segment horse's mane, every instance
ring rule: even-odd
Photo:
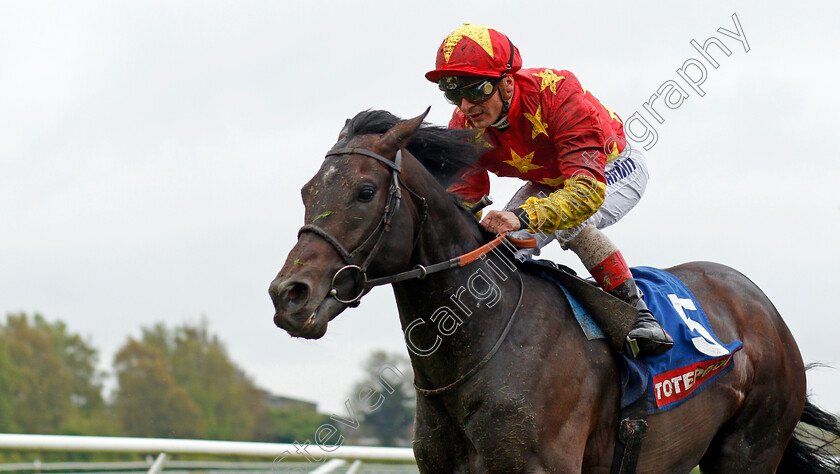
[[[424,122],[405,147],[418,160],[443,187],[447,188],[460,177],[463,172],[477,161],[483,152],[487,149],[476,130],[461,130],[432,125]],[[343,131],[347,135],[336,146],[343,144],[358,135],[375,134],[382,134],[403,120],[387,111],[379,110],[367,110],[359,113],[347,122]]]

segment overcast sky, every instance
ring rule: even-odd
[[[341,412],[365,357],[376,348],[406,354],[391,289],[380,287],[332,322],[323,340],[295,340],[272,324],[273,308],[266,290],[294,244],[304,216],[298,189],[315,173],[346,119],[367,108],[385,109],[406,118],[432,106],[429,121],[446,125],[452,109],[423,74],[434,67],[435,52],[445,36],[463,22],[491,25],[506,33],[520,49],[525,66],[570,69],[592,93],[625,119],[638,112],[655,126],[659,141],[647,152],[653,176],[640,206],[608,231],[631,265],[669,266],[696,259],[721,262],[744,272],[768,294],[791,328],[806,362],[822,361],[840,367],[838,288],[840,211],[837,127],[840,123],[838,2],[692,2],[686,6],[653,2],[486,2],[396,1],[194,2],[63,2],[3,1],[0,9],[0,312],[40,312],[50,320],[61,319],[101,350],[101,365],[108,368],[117,348],[146,325],[206,320],[226,343],[231,356],[260,385],[276,393],[319,402],[320,410]],[[719,68],[708,67],[702,98],[676,72],[689,58],[702,59],[689,42],[715,35],[732,51],[729,57],[713,49]],[[809,388],[819,405],[840,413],[840,369],[818,369],[809,374]],[[678,82],[690,95],[677,110],[658,105],[664,123],[655,122],[641,105],[668,80]],[[516,181],[494,180],[492,195],[501,206],[519,186]],[[720,28],[736,31],[731,14],[736,13],[750,48],[716,31]],[[580,270],[576,257],[554,246],[546,254]]]

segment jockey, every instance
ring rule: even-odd
[[[518,231],[534,234],[540,247],[555,239],[566,249],[572,249],[602,289],[636,307],[638,315],[626,338],[625,350],[633,356],[662,354],[672,347],[673,341],[652,315],[638,291],[628,266],[618,248],[599,230],[616,222],[638,202],[644,191],[648,177],[646,161],[641,151],[627,145],[621,119],[585,89],[571,72],[546,68],[523,69],[519,51],[505,34],[485,26],[465,24],[445,38],[437,53],[436,68],[424,76],[438,85],[448,101],[457,107],[449,124],[450,128],[474,128],[482,130],[484,138],[493,147],[449,189],[466,202],[477,202],[490,190],[488,171],[500,176],[517,177],[527,182],[503,211],[489,211],[481,222],[483,229],[495,233]]]

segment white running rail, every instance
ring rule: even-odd
[[[357,472],[361,465],[361,461],[385,461],[412,464],[416,462],[411,448],[351,446],[326,446],[293,444],[275,443],[152,438],[105,437],[52,435],[6,434],[0,433],[0,449],[57,451],[120,452],[147,453],[159,453],[149,472],[151,474],[161,473],[170,454],[204,454],[250,456],[271,458],[278,464],[285,460],[306,460],[312,464],[313,473],[322,474],[330,473],[347,464],[348,461],[355,461],[350,467],[351,472]]]

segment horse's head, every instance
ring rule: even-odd
[[[368,272],[377,275],[397,272],[408,265],[416,234],[418,215],[400,180],[403,164],[402,157],[408,153],[402,148],[419,128],[426,113],[416,118],[400,122],[381,134],[355,135],[351,133],[349,120],[332,150],[327,155],[319,171],[301,190],[305,210],[305,224],[299,232],[298,242],[290,252],[284,266],[268,288],[276,311],[274,317],[275,324],[294,336],[315,339],[323,336],[329,322],[349,306],[354,305],[368,288],[364,285]]]

